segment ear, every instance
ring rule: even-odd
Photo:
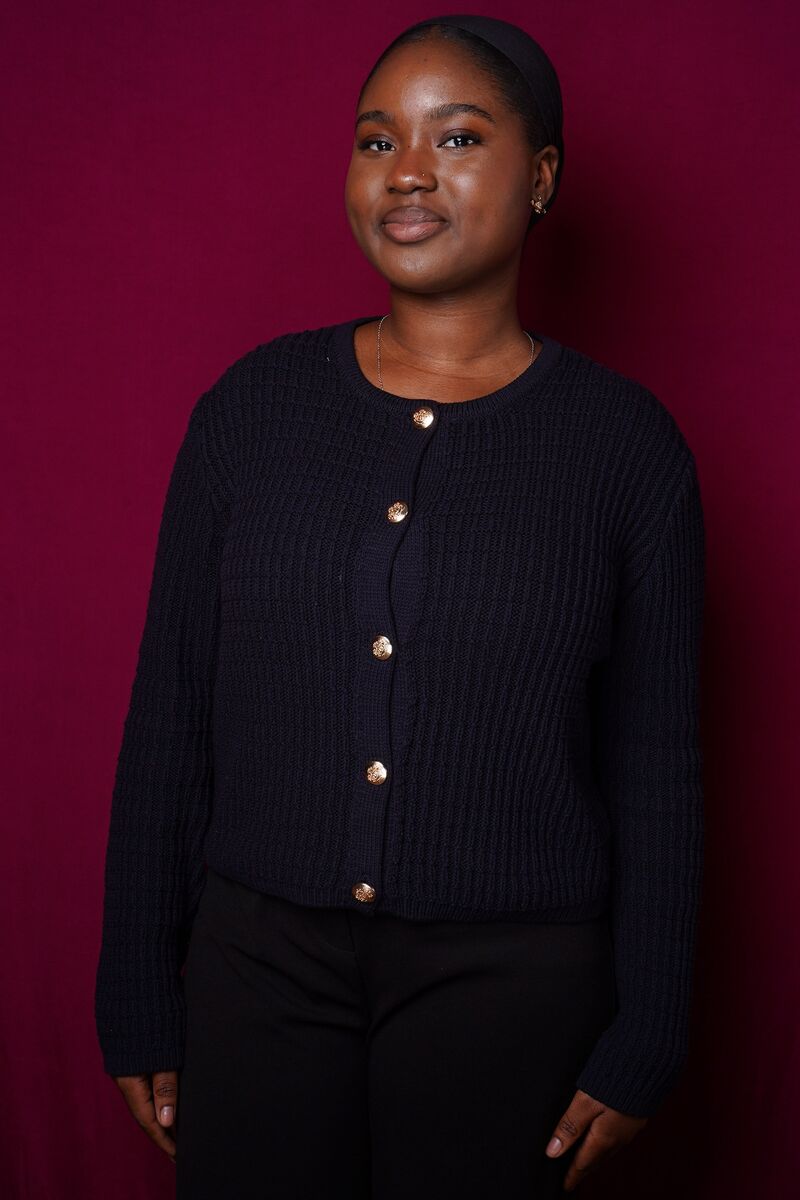
[[[530,189],[531,200],[536,194],[541,195],[546,208],[553,191],[559,162],[559,151],[554,145],[549,144],[537,152],[533,159],[533,166]]]

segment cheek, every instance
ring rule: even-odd
[[[447,185],[454,202],[454,210],[461,213],[474,226],[483,227],[487,222],[490,228],[498,222],[518,212],[524,213],[525,200],[521,182],[509,172],[493,168],[489,170],[464,169],[451,175]]]
[[[371,194],[368,181],[357,167],[348,171],[345,181],[344,192],[345,215],[351,232],[357,244],[369,258],[373,252],[372,247],[375,239],[372,227],[372,216],[375,206],[375,198]]]
[[[357,160],[352,160],[346,176],[344,189],[346,205],[355,212],[361,208],[369,201],[369,190],[368,181]]]
[[[357,197],[357,183],[356,174],[351,163],[346,175],[344,187],[344,194],[346,206],[350,209]]]

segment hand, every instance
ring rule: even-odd
[[[165,1151],[174,1165],[176,1156],[175,1125],[177,1109],[178,1072],[173,1070],[129,1076],[114,1076],[115,1081],[122,1092],[128,1106],[137,1122],[158,1146]]]
[[[648,1121],[647,1117],[636,1117],[608,1107],[579,1089],[557,1124],[552,1138],[546,1149],[548,1157],[558,1157],[566,1152],[585,1131],[586,1135],[573,1158],[564,1181],[564,1190],[571,1191],[604,1159],[613,1155],[631,1140]]]

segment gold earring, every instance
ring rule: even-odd
[[[542,201],[542,198],[537,194],[534,200],[531,200],[530,202],[537,214],[544,215],[547,210]]]

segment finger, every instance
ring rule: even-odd
[[[593,1170],[605,1159],[613,1154],[620,1146],[618,1139],[602,1129],[601,1123],[595,1120],[590,1126],[585,1136],[579,1145],[576,1153],[570,1165],[563,1185],[565,1190],[573,1190],[589,1172]]]
[[[154,1072],[152,1076],[152,1085],[154,1100],[154,1109],[157,1119],[161,1125],[166,1127],[174,1126],[177,1112],[178,1078],[177,1070],[161,1072]]]
[[[593,1117],[602,1111],[602,1106],[582,1091],[577,1091],[570,1104],[557,1123],[545,1152],[550,1157],[558,1157],[567,1151],[585,1131]]]
[[[149,1075],[115,1077],[116,1081],[135,1120],[156,1145],[167,1154],[174,1164],[176,1149],[175,1140],[172,1130],[163,1127],[156,1118],[152,1082]]]

